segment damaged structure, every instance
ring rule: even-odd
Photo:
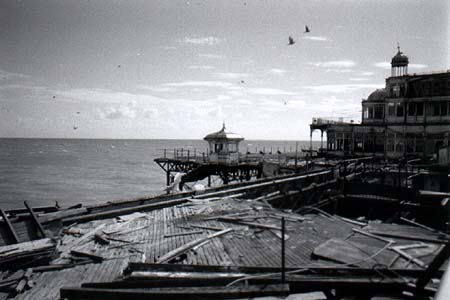
[[[360,123],[338,121],[318,118],[314,118],[310,127],[312,137],[314,130],[321,130],[321,136],[326,133],[327,145],[321,150],[331,155],[342,156],[354,156],[375,155],[387,158],[412,157],[423,157],[435,154],[443,146],[449,145],[450,123],[450,71],[435,72],[418,74],[419,73],[408,74],[409,58],[402,53],[399,46],[398,51],[391,61],[391,76],[386,79],[386,86],[371,93],[368,98],[362,100],[362,122]]]

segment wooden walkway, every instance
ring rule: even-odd
[[[146,263],[154,263],[165,254],[190,242],[230,227],[233,231],[203,243],[181,256],[181,260],[175,263],[193,265],[266,267],[281,267],[281,259],[280,218],[285,215],[286,225],[286,267],[291,268],[300,268],[306,266],[335,266],[347,262],[346,257],[339,253],[330,254],[326,251],[318,256],[313,254],[319,246],[333,239],[341,240],[353,247],[361,245],[376,252],[386,246],[385,242],[357,233],[354,229],[367,228],[373,230],[379,229],[382,225],[359,226],[340,218],[320,213],[306,215],[288,214],[266,206],[260,202],[227,198],[211,198],[202,200],[193,199],[189,202],[144,213],[135,213],[124,216],[78,224],[65,228],[58,249],[61,255],[51,264],[65,264],[74,262],[74,251],[100,257],[103,261],[96,263],[89,263],[62,270],[39,272],[38,268],[33,274],[34,287],[12,299],[23,300],[59,300],[60,290],[63,286],[78,287],[87,282],[109,282],[121,277],[129,262]],[[370,267],[376,264],[390,262],[394,265],[406,268],[419,268],[413,263],[386,249],[379,260],[375,259],[364,260],[364,257],[375,253],[361,254],[364,263],[359,266]],[[428,254],[420,253],[421,257],[429,255],[424,261],[428,264],[439,249],[439,245],[427,248]],[[94,239],[95,233],[109,238],[109,244],[103,245]],[[417,235],[423,229],[406,226],[408,234]],[[411,244],[411,240],[396,239],[396,246]],[[239,217],[240,224],[233,223],[233,217]]]

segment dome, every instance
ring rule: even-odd
[[[209,134],[204,137],[204,140],[208,141],[211,140],[225,140],[230,141],[234,140],[235,141],[240,141],[245,139],[241,136],[237,134],[230,132],[226,131],[226,128],[224,123],[223,126],[221,130],[220,131]]]
[[[393,57],[391,61],[391,65],[392,67],[407,66],[409,62],[409,60],[407,56],[403,54],[404,53],[400,51],[400,47],[398,45],[398,50],[397,54]]]
[[[376,90],[370,94],[366,101],[371,102],[380,102],[384,101],[387,96],[387,93],[385,89],[378,89]]]

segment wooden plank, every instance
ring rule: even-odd
[[[31,207],[28,205],[27,201],[24,201],[24,204],[26,208],[30,214],[31,217],[38,230],[42,236],[42,238],[46,238],[46,234],[44,229],[38,218]]]
[[[436,276],[436,273],[445,261],[449,258],[450,254],[450,242],[447,242],[447,243],[442,249],[436,256],[430,264],[423,275],[416,281],[416,286],[419,288],[423,288],[430,281],[433,276]]]
[[[182,198],[180,199],[168,200],[159,202],[142,205],[138,205],[131,207],[116,209],[111,209],[106,211],[79,216],[67,218],[63,220],[63,224],[79,223],[86,222],[94,220],[98,220],[106,218],[111,218],[117,216],[135,212],[144,211],[149,211],[153,210],[185,203],[187,202],[189,198]]]
[[[391,247],[389,248],[396,252],[400,255],[407,259],[409,261],[411,261],[415,263],[419,266],[425,268],[426,266],[426,264],[422,261],[421,260],[410,255],[404,251],[395,247]]]
[[[89,253],[76,250],[71,250],[70,253],[75,256],[77,256],[86,257],[91,259],[95,261],[96,262],[102,262],[104,258],[102,256],[96,255]]]
[[[184,232],[176,233],[166,234],[165,233],[164,238],[175,237],[187,235],[197,234],[201,234],[204,232],[202,231],[192,231],[188,232]]]
[[[211,234],[203,238],[198,239],[190,242],[169,252],[162,256],[157,260],[157,263],[164,263],[184,253],[197,245],[198,245],[210,239],[223,235],[232,231],[234,229],[230,228],[229,228],[216,233]]]
[[[176,264],[165,264],[130,262],[124,272],[125,274],[129,274],[134,271],[153,271],[176,272],[225,272],[229,273],[234,272],[255,274],[256,273],[278,273],[281,271],[281,267],[264,267],[242,266],[232,265],[228,266],[216,265],[198,265]],[[333,272],[352,274],[363,274],[367,275],[374,274],[379,274],[380,270],[375,270],[372,268],[365,268],[345,266],[336,265],[324,266],[302,266],[301,265],[294,267],[287,267],[285,271],[291,271],[301,269],[307,269],[316,274],[329,274]],[[390,269],[389,272],[394,272],[406,276],[417,277],[424,273],[424,270],[418,269]],[[443,275],[440,271],[438,275]]]
[[[0,209],[0,212],[3,219],[8,229],[8,230],[14,241],[14,243],[18,243],[19,241],[19,239],[11,223],[8,218],[3,209]]]
[[[392,259],[393,253],[385,250],[380,253],[379,252],[382,248],[375,247],[359,243],[341,240],[342,239],[332,238],[314,249],[313,253],[315,256],[331,260],[348,264],[365,266],[369,265],[373,265],[377,263],[383,263],[387,265]],[[377,256],[371,257],[376,254]]]
[[[276,226],[262,224],[260,223],[251,222],[243,221],[237,218],[225,217],[221,217],[217,219],[220,221],[221,221],[233,223],[242,225],[246,225],[251,227],[255,227],[259,228],[276,230],[281,231],[281,228]]]
[[[44,224],[52,221],[59,220],[70,217],[75,217],[73,216],[81,215],[88,212],[88,208],[79,208],[75,209],[70,209],[49,213],[42,215],[39,216],[39,218],[40,222]]]
[[[160,299],[193,299],[204,298],[229,299],[270,296],[282,296],[289,294],[289,285],[285,284],[276,284],[272,285],[239,287],[213,287],[169,288],[147,289],[112,289],[78,288],[73,288],[63,287],[60,291],[60,298],[65,298],[71,300],[81,299],[110,300],[114,299],[129,300],[147,300],[153,297]]]

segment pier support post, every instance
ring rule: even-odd
[[[282,229],[281,236],[281,264],[282,274],[281,280],[284,285],[285,281],[285,219],[283,216],[281,219],[281,231]]]

